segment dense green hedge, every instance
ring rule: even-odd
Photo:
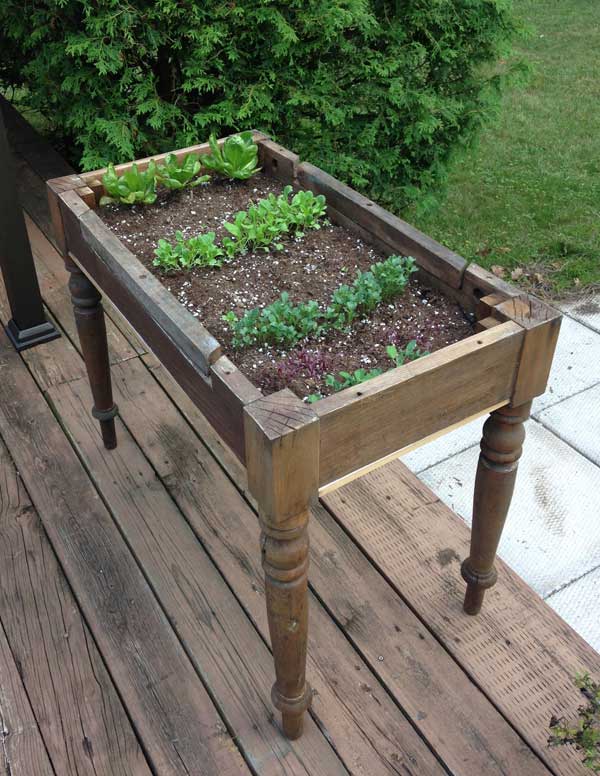
[[[501,79],[490,65],[503,54],[517,27],[508,0],[117,0],[1,0],[0,5],[0,78],[4,85],[25,85],[29,105],[41,110],[72,141],[84,169],[204,140],[212,129],[220,133],[251,127],[267,130],[294,151],[380,200],[398,207],[442,180],[450,153],[471,140],[495,102]]]

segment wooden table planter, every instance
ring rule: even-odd
[[[351,229],[382,252],[414,256],[424,281],[441,289],[478,317],[477,334],[309,406],[287,389],[265,397],[232,363],[210,332],[179,303],[106,226],[95,211],[102,192],[101,171],[49,180],[49,200],[57,239],[65,259],[78,329],[94,398],[93,414],[99,421],[107,448],[116,446],[112,392],[100,288],[119,309],[247,468],[249,486],[259,505],[267,603],[276,675],[272,698],[282,715],[284,732],[291,738],[301,735],[303,713],[310,703],[310,690],[305,678],[307,627],[308,516],[311,502],[323,493],[440,434],[481,415],[489,414],[484,430],[475,489],[471,551],[461,570],[467,583],[465,611],[474,615],[481,608],[484,591],[495,583],[494,559],[512,493],[531,400],[545,390],[561,317],[544,303],[529,297],[448,250],[330,176],[257,133],[262,170],[289,184],[326,195],[329,219]],[[177,155],[208,152],[207,144],[176,151]],[[149,160],[137,161],[143,169]]]

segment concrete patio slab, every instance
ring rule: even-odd
[[[482,427],[486,417],[481,417],[407,454],[401,457],[402,462],[416,474],[479,443],[481,436]]]
[[[600,467],[600,385],[597,385],[536,414],[536,419],[558,436]]]
[[[564,585],[600,565],[600,488],[600,468],[586,459],[536,421],[532,420],[527,423],[528,434],[512,504],[500,549],[500,556],[544,598]],[[420,478],[435,491],[440,498],[470,523],[474,482],[479,448],[474,446],[420,473]]]
[[[556,303],[556,307],[573,318],[600,333],[600,293],[595,293],[589,295],[583,296],[573,301],[563,302]]]
[[[565,315],[562,321],[560,333],[548,386],[546,393],[535,400],[533,406],[534,413],[553,405],[585,389],[600,383],[600,334]]]
[[[599,612],[600,590],[600,569],[596,569],[549,597],[547,601],[563,619],[567,622],[596,650],[600,652],[600,619]],[[581,671],[585,671],[585,666],[582,666]]]

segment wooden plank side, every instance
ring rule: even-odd
[[[292,743],[284,738],[274,721],[270,693],[273,680],[272,658],[267,647],[220,575],[126,428],[119,423],[117,449],[107,453],[97,433],[96,424],[87,411],[90,400],[87,381],[82,380],[58,387],[51,392],[51,399],[64,427],[109,507],[173,626],[231,729],[248,762],[260,764],[260,776],[324,774],[347,774],[346,770],[314,722],[307,724],[303,738]],[[151,395],[141,397],[151,407]],[[128,412],[121,411],[126,424],[129,420]],[[182,447],[181,457],[191,454]]]
[[[325,503],[338,520],[432,632],[554,773],[563,776],[580,776],[582,769],[579,755],[571,749],[547,747],[548,727],[552,714],[574,718],[580,700],[572,682],[574,675],[586,671],[593,675],[600,674],[600,656],[588,645],[504,563],[497,561],[499,576],[497,585],[487,592],[483,611],[476,617],[464,615],[462,608],[465,587],[460,574],[460,562],[469,552],[469,531],[466,525],[402,464],[399,460],[325,497]]]
[[[0,617],[47,749],[57,774],[61,776],[150,776],[150,770],[95,644],[70,591],[43,529],[4,446],[0,440]],[[26,776],[38,775],[38,770],[31,769]]]
[[[351,472],[503,401],[510,399],[515,378],[523,336],[522,327],[509,322],[458,342],[417,361],[409,363],[353,388],[346,389],[314,404],[321,421],[320,483],[324,486]]]
[[[203,545],[264,638],[269,639],[260,553],[260,527],[255,515],[169,399],[138,361],[128,361],[113,368],[115,396],[129,428]],[[315,692],[311,709],[318,723],[350,771],[363,776],[382,773],[414,775],[439,774],[440,769],[430,752],[358,653],[354,650],[315,597],[311,595],[309,637],[308,676]]]
[[[442,280],[449,286],[457,289],[461,287],[463,274],[467,265],[466,260],[443,246],[415,228],[313,165],[303,162],[297,169],[298,184],[303,188],[307,188],[326,197],[328,205],[391,247],[396,252],[414,257],[419,265],[432,275]]]
[[[82,266],[101,290],[105,292],[188,394],[243,462],[245,454],[243,436],[242,413],[245,402],[262,396],[230,361],[225,369],[219,369],[223,363],[218,357],[218,351],[205,347],[203,356],[194,339],[194,332],[205,329],[163,288],[163,292],[170,298],[169,307],[175,305],[192,322],[187,333],[180,331],[171,318],[155,304],[153,310],[148,310],[135,285],[122,283],[121,272],[106,264],[82,239],[77,214],[85,212],[95,217],[80,200],[74,199],[71,203],[72,210],[64,208],[64,222],[70,248],[76,254]],[[148,275],[144,267],[133,257],[142,274]],[[182,349],[182,337],[187,346]]]
[[[107,294],[127,318],[129,310],[119,305],[119,296],[114,293],[117,284],[133,299],[155,326],[163,330],[187,358],[197,364],[207,375],[211,366],[221,355],[221,346],[199,321],[190,314],[121,242],[118,238],[101,220],[94,211],[89,210],[79,216],[80,233],[83,241],[90,249],[78,255],[75,248],[70,248],[75,256],[93,278],[99,269],[98,264],[103,263],[102,271],[105,277],[112,276],[114,283],[113,292]],[[74,197],[73,192],[67,192],[62,198]]]
[[[4,776],[56,776],[50,762],[34,715],[3,629],[0,625],[0,723],[2,727],[0,734],[2,741],[0,749],[0,766]]]
[[[562,321],[560,313],[538,299],[525,295],[505,300],[493,308],[497,314],[515,322],[524,329],[524,340],[517,377],[514,388],[511,402],[513,406],[518,406],[545,392]]]
[[[0,341],[0,433],[11,453],[38,513],[42,516],[50,540],[119,691],[153,768],[161,774],[239,774],[247,770],[220,717],[106,509],[101,503],[82,466],[20,358],[3,335]]]

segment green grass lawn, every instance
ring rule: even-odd
[[[525,271],[519,282],[539,291],[557,295],[600,284],[600,0],[515,0],[515,9],[533,29],[531,36],[520,45],[520,51],[535,69],[527,86],[505,95],[499,121],[484,133],[478,145],[458,161],[450,176],[448,196],[436,212],[421,216],[409,212],[408,220],[455,251],[485,267],[504,266],[507,280],[515,269]]]

